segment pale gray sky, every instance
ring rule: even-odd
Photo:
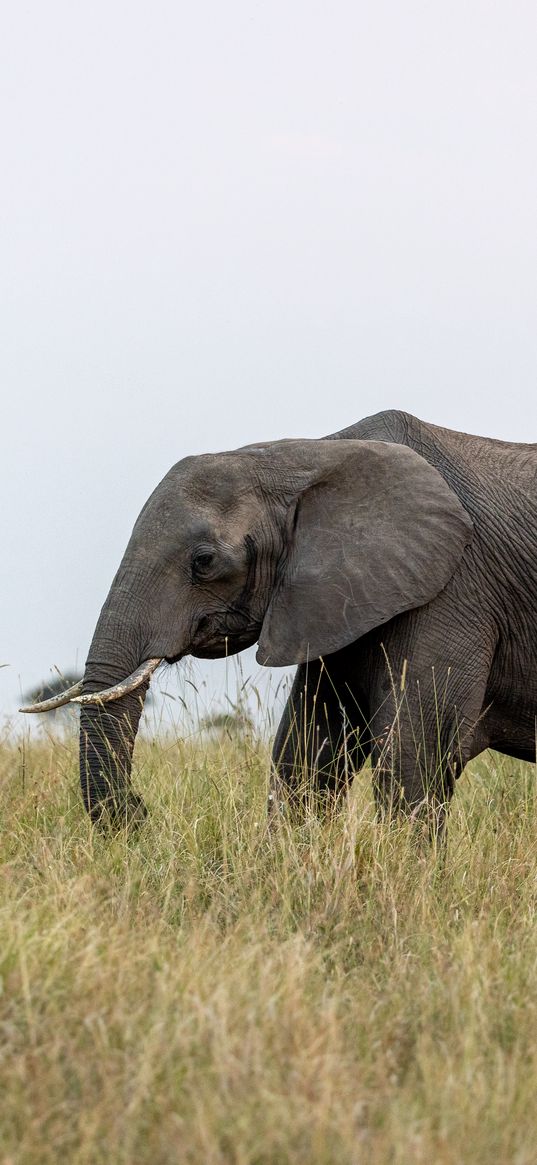
[[[94,2],[30,2],[5,8],[0,38],[1,146],[0,371],[3,403],[2,612],[0,709],[12,712],[19,688],[40,681],[52,666],[84,661],[94,624],[141,504],[172,463],[186,454],[285,436],[321,436],[386,406],[402,407],[437,423],[515,440],[537,440],[537,6],[532,2],[310,2]]]

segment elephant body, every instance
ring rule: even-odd
[[[409,446],[439,471],[473,520],[474,534],[447,586],[428,604],[399,615],[327,659],[300,665],[274,745],[275,770],[271,794],[273,803],[282,796],[282,787],[292,787],[303,764],[314,766],[317,781],[332,792],[344,782],[349,762],[349,739],[355,743],[351,761],[358,766],[371,754],[377,803],[382,811],[399,795],[408,809],[419,809],[426,799],[437,803],[441,817],[453,789],[453,782],[470,760],[488,747],[525,761],[536,760],[537,669],[537,446],[499,442],[439,428],[402,412],[390,411],[373,416],[327,438],[334,440],[379,440]]]
[[[369,754],[379,812],[399,810],[442,824],[455,779],[470,759],[488,746],[524,760],[535,760],[537,697],[537,446],[490,440],[438,428],[399,411],[387,411],[320,440],[270,442],[220,454],[186,458],[169,471],[142,510],[100,616],[87,660],[81,715],[81,781],[86,806],[95,819],[123,820],[144,814],[143,803],[130,784],[132,750],[149,673],[160,658],[173,662],[188,654],[209,658],[235,652],[257,642],[259,663],[300,665],[276,736],[269,808],[289,799],[300,802],[304,776],[324,795],[334,797]],[[122,682],[132,672],[139,687]]]

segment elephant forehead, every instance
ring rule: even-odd
[[[171,528],[187,537],[220,536],[227,535],[234,539],[248,532],[260,514],[262,503],[253,486],[253,481],[245,466],[240,467],[231,455],[221,454],[186,458],[171,469],[149,499],[140,516],[138,525],[147,531],[148,523],[154,532],[170,533]]]
[[[172,469],[170,474],[173,485],[181,502],[195,513],[203,509],[222,514],[254,502],[253,476],[249,470],[248,459],[238,457],[232,453],[209,454],[186,458]]]

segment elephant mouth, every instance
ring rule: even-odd
[[[252,622],[245,620],[242,626],[222,627],[221,623],[209,617],[203,617],[197,627],[191,652],[194,657],[212,659],[235,654],[251,646],[257,642],[261,629],[261,622]]]

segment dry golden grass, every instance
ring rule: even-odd
[[[350,801],[336,820],[281,827],[273,838],[264,834],[267,749],[254,743],[138,743],[135,781],[152,809],[148,823],[136,837],[104,838],[91,829],[78,797],[75,744],[60,738],[25,745],[7,741],[0,747],[0,791],[3,821],[0,962],[0,1159],[6,1165],[192,1163],[249,1165],[463,1163],[534,1165],[537,1160],[537,823],[535,769],[491,755],[478,761],[460,783],[451,814],[448,850],[443,863],[418,850],[408,828],[390,829],[375,824],[367,774],[357,778]]]

